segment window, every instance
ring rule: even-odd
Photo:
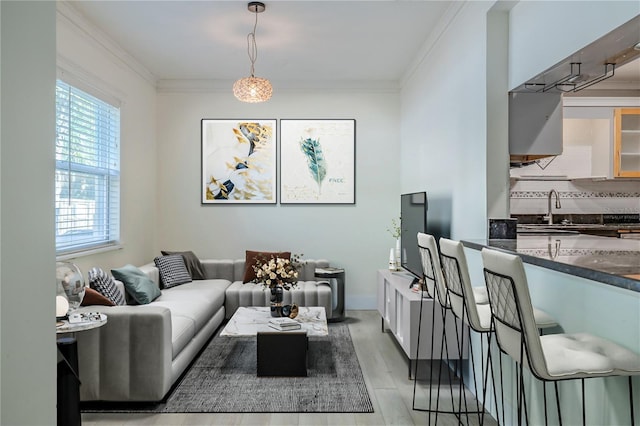
[[[119,108],[111,105],[58,79],[56,86],[56,160],[55,183],[55,219],[56,251],[58,255],[119,244],[120,200],[120,113]]]

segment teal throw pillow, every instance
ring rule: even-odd
[[[125,288],[128,294],[139,304],[147,304],[154,300],[161,295],[161,292],[157,285],[143,272],[139,269],[132,265],[129,264],[125,266],[117,269],[112,269],[111,272],[114,278],[124,283]]]

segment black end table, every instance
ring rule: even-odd
[[[331,318],[326,319],[329,322],[339,322],[345,319],[344,297],[345,283],[345,270],[341,268],[325,267],[315,269],[315,277],[329,280],[329,284],[332,288],[332,296],[335,302],[333,306]],[[334,297],[333,294],[337,295]]]

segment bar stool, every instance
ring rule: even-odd
[[[518,366],[519,382],[517,401],[518,425],[522,424],[523,413],[528,425],[528,416],[523,381],[524,368],[528,369],[534,376],[543,382],[543,389],[546,382],[554,382],[559,422],[562,424],[562,418],[557,383],[562,380],[581,379],[582,395],[582,421],[586,425],[586,416],[584,392],[584,378],[616,376],[627,376],[630,396],[630,413],[631,425],[635,424],[633,405],[632,375],[640,375],[640,356],[613,342],[587,333],[539,335],[535,324],[526,275],[521,257],[485,248],[482,252],[485,280],[487,285],[492,316],[492,322],[500,349],[514,359]],[[544,400],[545,412],[545,423],[547,423],[547,403],[545,394]]]
[[[451,304],[449,300],[438,251],[435,239],[431,234],[418,233],[417,238],[423,269],[423,279],[425,284],[422,288],[423,298],[425,293],[434,301],[432,310],[431,349],[430,359],[433,360],[435,337],[432,329],[436,318],[436,310],[439,309],[442,320],[442,336],[440,344],[440,359],[454,359],[458,362],[462,356],[462,352],[452,358],[449,353],[446,331],[446,323],[447,311],[451,310]],[[452,410],[443,410],[439,408],[442,371],[442,361],[438,365],[438,386],[435,409],[432,405],[433,385],[429,389],[429,403],[427,409],[417,408],[415,402],[418,371],[418,364],[416,360],[416,379],[414,383],[413,400],[413,410],[428,412],[428,424],[431,424],[431,414],[435,412],[435,423],[437,424],[438,414],[454,414],[458,417],[462,414],[467,414],[466,410],[462,412],[460,404],[455,410],[451,370],[447,368],[449,379],[449,390],[451,398]],[[420,307],[416,357],[417,361],[420,348],[420,342],[422,319],[422,312],[423,302]],[[464,393],[464,383],[461,383],[460,393]],[[459,332],[456,326],[456,334],[460,343]],[[479,290],[480,297],[487,292]]]
[[[460,320],[464,324],[468,325],[470,329],[480,334],[482,383],[482,409],[478,410],[480,426],[484,420],[484,405],[486,398],[488,371],[490,367],[493,386],[495,407],[498,413],[495,383],[491,358],[491,314],[489,305],[478,303],[476,297],[477,291],[472,287],[462,243],[448,239],[440,238],[441,262],[452,310],[456,320]],[[479,395],[476,374],[476,364],[473,346],[469,344],[474,386],[477,398]],[[487,340],[487,362],[485,370],[484,353],[484,339],[485,335]],[[462,361],[462,351],[464,347],[464,340],[459,346],[460,363]],[[459,408],[462,402],[460,397]]]
[[[472,330],[480,334],[481,350],[481,362],[483,382],[482,393],[483,409],[479,424],[483,424],[484,408],[486,397],[488,374],[490,368],[495,406],[497,416],[498,408],[495,381],[491,356],[491,335],[493,330],[491,326],[491,313],[489,304],[480,303],[477,299],[477,295],[482,294],[477,287],[472,287],[463,244],[446,238],[440,238],[441,262],[452,310],[457,321],[459,319]],[[537,329],[542,329],[556,327],[558,322],[545,312],[534,308],[534,315]],[[476,377],[475,359],[473,346],[470,346],[470,354],[476,395],[478,395],[478,387]],[[487,365],[484,364],[484,356],[483,339],[485,335],[487,340]],[[502,405],[504,408],[504,402],[502,397]],[[461,343],[460,348],[465,347]]]

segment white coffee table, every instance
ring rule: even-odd
[[[296,330],[281,331],[268,327],[268,322],[271,318],[270,307],[239,307],[220,334],[223,337],[247,337],[256,336],[257,366],[257,376],[307,376],[307,362],[308,336],[328,336],[328,330],[325,307],[300,307],[299,312],[295,319],[301,324],[301,328]]]
[[[299,312],[295,320],[301,323],[301,329],[290,331],[278,331],[268,326],[268,322],[271,318],[269,307],[239,307],[220,334],[220,336],[238,337],[243,336],[255,336],[260,332],[290,333],[294,332],[306,331],[308,336],[328,336],[328,330],[325,307],[299,307]]]

